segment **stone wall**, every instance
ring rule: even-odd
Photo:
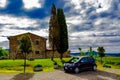
[[[28,54],[27,53],[27,58],[41,58],[45,57],[46,47],[46,38],[41,37],[31,33],[25,33],[25,34],[15,35],[17,36],[12,36],[8,38],[9,40],[9,44],[10,50],[9,57],[10,59],[21,58],[19,59],[24,58],[23,54],[20,52],[19,47],[19,38],[23,35],[27,34],[28,35],[30,36],[33,48],[33,52],[32,52]]]
[[[51,58],[53,54],[53,51],[51,50],[47,50],[46,52],[46,56],[47,58]],[[56,51],[54,51],[54,58],[60,58],[60,54]],[[66,51],[63,55],[63,57],[70,57],[70,51]]]

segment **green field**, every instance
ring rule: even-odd
[[[10,73],[19,72],[23,72],[24,60],[22,59],[18,59],[20,60],[0,60],[0,73]],[[44,72],[54,71],[54,63],[55,62],[51,61],[51,59],[36,59],[32,61],[27,60],[26,72],[31,73],[35,72],[33,70],[34,66],[39,64],[42,65],[43,69],[43,73]],[[103,69],[103,65],[106,64],[110,66],[112,67],[110,68],[119,69],[120,69],[120,57],[104,57],[103,60],[103,64],[100,64],[100,58],[97,58],[96,60],[98,67],[98,69]],[[63,61],[62,61],[58,58],[54,58],[54,61],[58,63],[60,69],[61,68],[63,67],[63,63],[71,59],[69,58],[63,58]]]
[[[119,69],[120,69],[120,57],[112,57],[108,56],[110,57],[103,57],[102,62],[103,60],[102,65],[103,66],[104,65],[108,65],[112,67],[112,68]],[[100,58],[97,58],[97,61],[100,62]]]

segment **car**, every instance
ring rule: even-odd
[[[73,59],[71,59],[67,62],[64,63],[64,71],[67,72],[71,72],[78,73],[84,70],[89,70],[90,69],[94,71],[96,71],[97,67],[95,59],[91,57],[87,56],[77,56],[75,57],[75,56],[71,58]]]

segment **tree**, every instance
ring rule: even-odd
[[[56,48],[57,44],[58,46],[59,36],[58,38],[59,34],[59,28],[57,19],[56,8],[54,4],[53,3],[51,11],[51,15],[49,25],[49,46],[52,50],[53,51],[51,59],[52,61],[54,57],[54,52]]]
[[[78,48],[80,52],[80,56],[82,56],[86,55],[82,50],[82,48]]]
[[[33,51],[32,47],[32,43],[30,38],[28,34],[27,34],[25,35],[24,35],[19,38],[20,44],[19,43],[19,48],[21,52],[24,56],[24,72],[25,74],[26,66],[26,58],[27,56],[26,55]]]
[[[64,10],[60,8],[58,9],[57,10],[57,16],[59,28],[59,42],[58,43],[57,50],[60,54],[60,59],[62,59],[63,55],[63,53],[67,51],[68,47],[68,34],[66,21],[65,16],[63,11]]]
[[[94,52],[91,46],[90,45],[88,52],[89,52],[89,56],[93,57],[94,56]]]
[[[0,48],[0,59],[3,59],[8,57],[8,51],[4,49],[1,47]]]
[[[100,58],[101,56],[101,65],[102,63],[102,59],[105,55],[104,51],[105,53],[105,50],[103,46],[101,46],[97,48],[98,54]]]

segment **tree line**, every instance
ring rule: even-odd
[[[94,55],[94,51],[91,46],[90,46],[88,50],[88,54],[84,54],[86,53],[82,51],[82,48],[78,48],[80,52],[80,56],[85,56],[86,55],[90,56],[94,58],[98,57],[97,56],[98,55],[101,59],[101,63],[102,63],[102,59],[105,55],[105,50],[103,46],[99,46],[97,49],[98,53],[97,55],[95,53]]]

